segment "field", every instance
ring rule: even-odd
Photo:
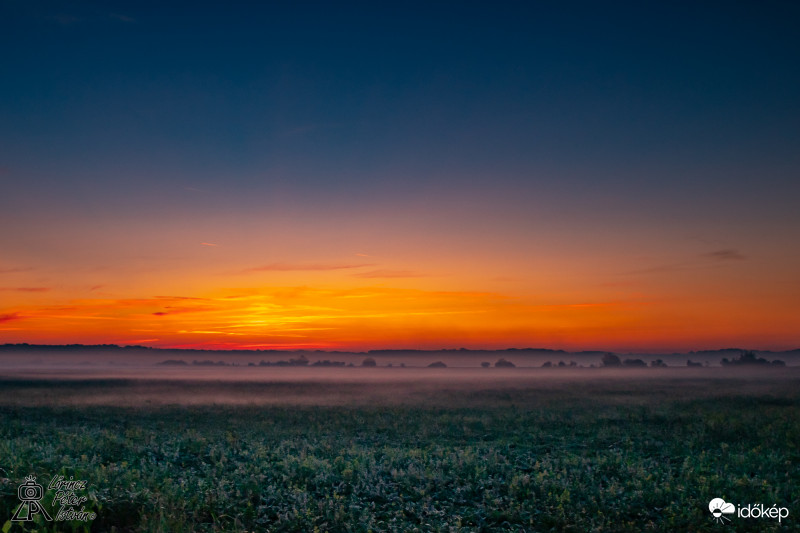
[[[379,369],[349,381],[324,380],[309,372],[307,379],[260,381],[213,380],[7,379],[0,382],[0,521],[3,531],[570,531],[796,531],[800,497],[800,373],[797,368],[740,372],[706,368],[673,370],[553,372],[531,371],[513,379],[472,379],[470,372],[419,379],[424,369],[385,381],[373,377],[392,370]],[[16,489],[30,473],[45,487],[56,474],[86,481],[86,509],[98,514],[93,521],[49,522],[36,515],[33,522],[7,522],[20,504]],[[734,503],[786,507],[791,514],[782,520],[732,517],[727,526],[715,523],[707,505],[716,496]]]

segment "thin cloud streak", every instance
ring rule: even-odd
[[[34,270],[32,267],[13,267],[9,268],[0,268],[0,274],[6,274],[24,272],[28,272]]]
[[[640,269],[623,273],[623,275],[634,275],[670,272],[708,267],[709,265],[725,262],[746,260],[746,256],[742,254],[736,249],[724,249],[702,254],[698,260],[673,263],[651,267],[651,268]]]
[[[352,269],[373,266],[372,264],[302,264],[284,263],[280,262],[258,267],[252,267],[243,271],[247,273],[254,272],[260,272],[275,271],[279,272],[300,271],[328,271]]]
[[[425,277],[428,275],[408,270],[397,270],[379,269],[371,271],[353,274],[353,277],[366,278],[414,278]]]
[[[206,301],[210,298],[195,297],[185,296],[162,296],[156,295],[158,296],[153,297],[160,300],[195,300]]]
[[[16,320],[21,320],[23,317],[17,313],[12,313],[8,314],[0,315],[0,323],[8,322]]]
[[[671,272],[688,269],[698,265],[695,264],[683,262],[685,263],[674,263],[656,266],[648,268],[634,270],[632,271],[623,272],[622,275],[633,275],[650,274]]]
[[[706,254],[706,257],[709,257],[714,260],[721,261],[737,261],[746,259],[747,258],[736,249],[723,249]]]

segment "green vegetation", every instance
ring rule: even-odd
[[[15,531],[84,531],[81,522],[23,525],[6,523],[18,505],[17,486],[31,473],[45,486],[54,474],[88,480],[89,508],[98,513],[90,531],[632,531],[796,531],[800,497],[800,392],[795,379],[764,378],[760,381],[667,379],[633,383],[624,379],[569,382],[547,388],[477,385],[432,389],[409,403],[322,405],[71,405],[76,395],[97,395],[112,390],[123,395],[130,382],[86,382],[52,387],[32,382],[2,382],[5,398],[34,398],[45,388],[49,389],[48,406],[0,401],[0,521]],[[786,506],[792,512],[787,520],[735,518],[727,527],[713,523],[707,505],[714,496],[734,502]],[[240,385],[213,383],[216,391]]]

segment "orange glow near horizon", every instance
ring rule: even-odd
[[[698,322],[698,310],[686,308],[682,301],[652,301],[640,295],[609,301],[562,301],[556,294],[544,299],[491,292],[420,289],[375,285],[344,287],[331,284],[327,287],[290,286],[226,289],[180,296],[67,298],[60,300],[37,290],[37,305],[27,292],[18,293],[27,297],[0,314],[0,331],[5,342],[111,344],[135,344],[166,348],[363,350],[387,348],[407,349],[540,347],[572,350],[595,349],[645,351],[681,350],[723,347],[733,342],[748,346],[780,348],[780,308],[771,316],[752,317],[727,308],[725,303],[702,310],[703,320]],[[790,347],[790,336],[786,336],[786,348]]]
[[[81,344],[139,344],[158,347],[342,350],[541,347],[554,349],[665,352],[734,347],[757,349],[795,349],[800,343],[795,303],[800,296],[792,257],[786,258],[782,248],[769,249],[751,241],[752,257],[739,251],[671,238],[655,225],[582,233],[572,226],[539,229],[525,220],[529,210],[486,211],[478,221],[474,214],[442,202],[435,214],[404,207],[348,213],[283,212],[265,218],[245,211],[217,217],[189,211],[164,212],[174,220],[166,227],[155,217],[108,215],[109,225],[74,218],[44,234],[33,221],[20,221],[19,246],[0,261],[0,343]]]

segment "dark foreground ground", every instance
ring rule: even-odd
[[[402,376],[388,381],[369,378],[344,382],[310,379],[265,382],[213,381],[0,379],[0,523],[3,531],[576,531],[800,531],[800,371],[723,372],[700,368],[695,373],[650,373],[534,374],[486,379]],[[21,503],[17,489],[31,473],[45,489],[41,503],[54,519],[61,506],[51,504],[56,491],[47,489],[53,475],[87,481],[75,494],[89,499],[80,506],[98,515],[91,521],[44,521],[38,513],[30,523],[9,521]],[[788,508],[789,518],[741,518],[734,514],[726,525],[716,524],[707,506],[715,496],[737,505],[759,504]]]

